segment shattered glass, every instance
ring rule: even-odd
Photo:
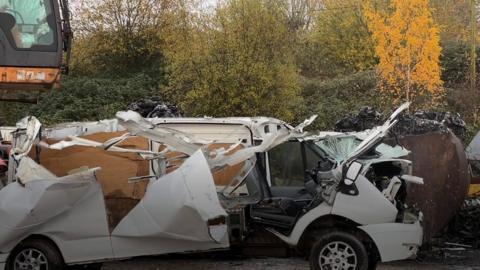
[[[318,146],[338,163],[340,163],[344,160],[348,158],[351,153],[360,145],[361,141],[352,135],[353,136],[328,136],[324,139],[316,142],[317,147]]]
[[[316,142],[317,147],[318,146],[338,163],[340,163],[349,157],[360,144],[362,140],[352,134],[351,136],[329,136],[322,140]],[[375,152],[379,154],[379,158],[398,158],[403,157],[409,154],[409,151],[402,147],[397,145],[393,147],[382,143],[375,148]]]

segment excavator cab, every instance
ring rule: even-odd
[[[51,90],[59,85],[61,73],[68,73],[68,63],[72,37],[69,19],[68,0],[0,0],[0,100],[6,101],[29,102],[36,102],[39,92]]]

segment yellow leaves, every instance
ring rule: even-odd
[[[440,78],[441,72],[439,61],[441,51],[438,25],[434,23],[428,0],[392,0],[389,6],[385,8],[374,7],[371,3],[364,4],[364,12],[369,28],[376,43],[375,51],[380,61],[378,67],[381,80],[379,89],[385,94],[387,98],[395,103],[406,101],[413,101],[415,105],[420,105],[432,106],[441,101],[444,95],[443,83]]]

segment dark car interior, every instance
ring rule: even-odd
[[[282,231],[290,231],[294,226],[298,218],[308,211],[314,205],[318,205],[321,201],[319,185],[318,179],[324,178],[328,178],[335,165],[333,161],[329,160],[323,152],[311,142],[290,141],[276,147],[268,152],[264,163],[267,168],[267,175],[270,175],[270,185],[264,193],[263,200],[256,204],[251,206],[250,214],[254,222],[274,227]]]

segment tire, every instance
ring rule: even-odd
[[[319,237],[313,246],[311,251],[309,260],[311,269],[314,270],[368,270],[369,260],[368,254],[364,245],[359,239],[352,234],[340,231],[330,231]]]
[[[27,240],[19,244],[11,253],[7,262],[6,270],[21,270],[25,269],[42,270],[64,270],[64,264],[62,256],[54,245],[48,241],[39,239],[30,239],[32,240]],[[21,269],[22,264],[26,267]]]
[[[370,259],[369,262],[368,270],[376,270],[378,265],[379,261],[378,259]]]

